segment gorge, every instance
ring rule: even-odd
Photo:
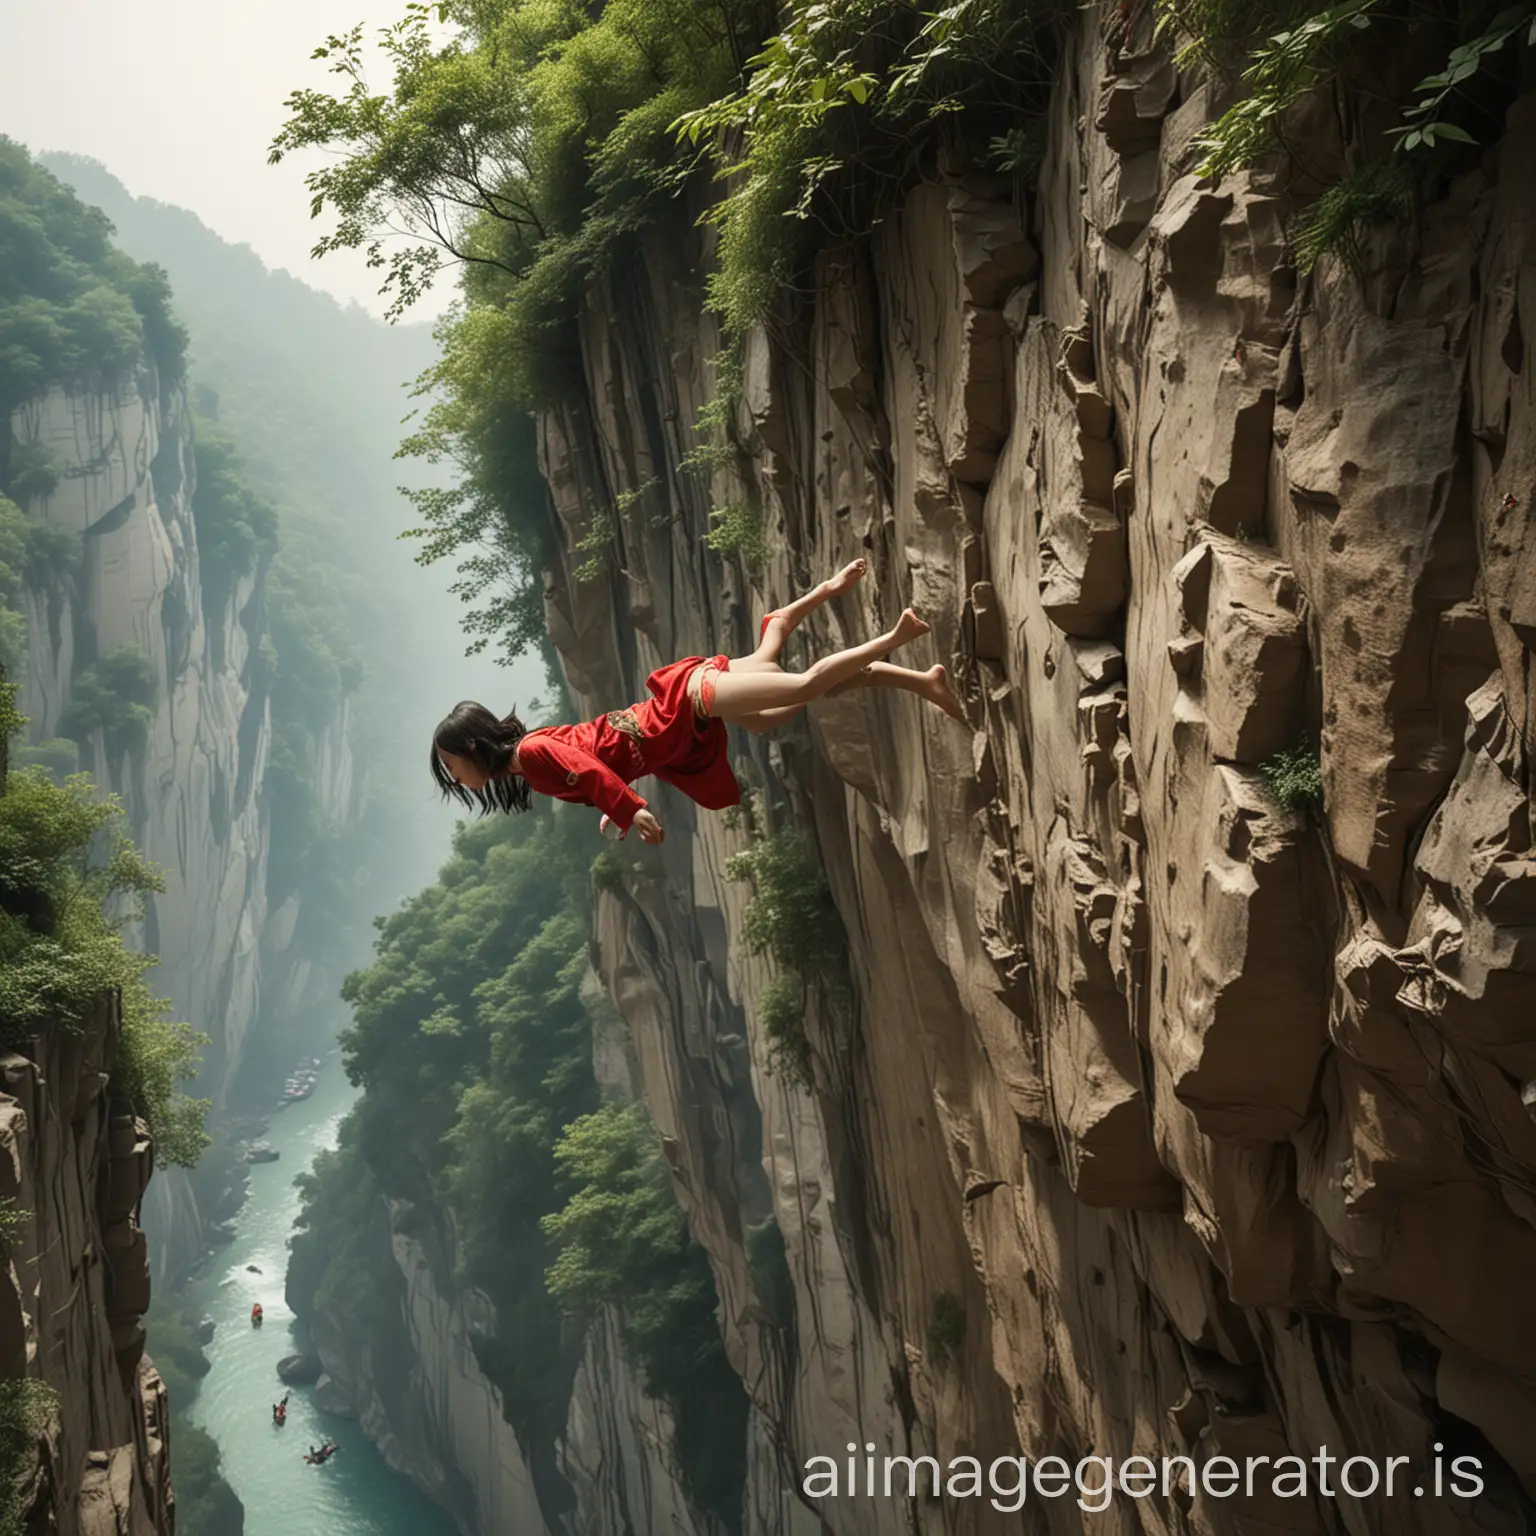
[[[470,633],[542,649],[565,696],[530,718],[585,719],[641,696],[648,672],[679,657],[749,653],[762,615],[859,556],[871,570],[792,641],[793,666],[880,632],[910,603],[934,626],[909,661],[949,668],[964,723],[886,689],[823,700],[774,735],[732,735],[743,806],[717,815],[647,782],[666,843],[604,845],[579,806],[462,825],[443,863],[369,892],[374,947],[302,979],[281,957],[307,925],[300,896],[280,923],[260,871],[261,770],[270,752],[255,559],[208,601],[180,400],[148,357],[118,395],[31,395],[10,416],[14,443],[42,443],[73,472],[24,509],[86,539],[79,575],[26,587],[28,760],[43,762],[87,668],[134,644],[159,680],[140,756],[116,752],[106,718],[83,741],[172,890],[219,892],[205,963],[174,997],[231,1066],[249,1041],[267,974],[292,1013],[350,1007],[343,1051],[362,1096],[302,1193],[286,1288],[305,1352],[386,1459],[472,1536],[870,1536],[1001,1531],[1523,1533],[1536,1527],[1536,1246],[1530,752],[1536,215],[1532,14],[1443,8],[1407,23],[1379,5],[1264,11],[1110,4],[1067,13],[966,0],[926,28],[912,8],[608,3],[525,38],[512,4],[450,6],[460,41],[424,50],[366,129],[436,151],[468,132],[508,181],[484,201],[417,446],[456,471],[418,504],[435,554],[472,559]],[[1403,1458],[1422,1486],[1439,1455],[1476,1461],[1475,1494],[1156,1490],[1088,1512],[1079,1496],[864,1498],[807,1493],[806,1463],[863,1447],[934,1462],[1108,1458]],[[102,1336],[69,1347],[120,1372],[91,1389],[140,1505],[114,1530],[166,1530],[157,1377],[134,1354],[132,1286]],[[55,1065],[41,1075],[80,1108],[115,1195],[47,1221],[143,1253],[130,1217],[147,1131]],[[340,109],[310,121],[296,107],[284,151],[325,142],[374,175],[358,226],[423,195]],[[340,811],[348,746],[317,732],[296,775]],[[168,977],[200,933],[185,896],[151,908]],[[121,592],[83,626],[79,592]]]

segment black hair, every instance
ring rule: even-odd
[[[483,815],[493,812],[526,812],[531,806],[531,791],[523,775],[509,771],[512,750],[528,730],[513,711],[500,720],[478,702],[463,701],[439,724],[434,733],[431,754],[431,775],[443,798],[454,798]],[[441,751],[466,759],[490,777],[486,787],[472,790],[456,782],[441,761]]]

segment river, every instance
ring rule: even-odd
[[[205,1351],[212,1365],[189,1408],[189,1418],[218,1441],[224,1475],[245,1506],[245,1536],[455,1536],[455,1525],[402,1477],[393,1473],[355,1423],[319,1413],[307,1388],[292,1388],[285,1428],[272,1423],[271,1406],[285,1389],[275,1373],[278,1360],[297,1349],[289,1329],[294,1317],[283,1299],[289,1239],[300,1207],[294,1178],[309,1168],[317,1152],[334,1146],[339,1123],[357,1095],[334,1055],[326,1063],[312,1097],[272,1116],[267,1141],[282,1154],[278,1162],[251,1166],[248,1198],[235,1222],[236,1240],[221,1251],[206,1277],[187,1288],[192,1315],[211,1317],[217,1330]],[[324,1466],[310,1466],[302,1460],[308,1446],[335,1440],[341,1448]],[[263,1306],[264,1326],[254,1329],[248,1318],[255,1302]]]

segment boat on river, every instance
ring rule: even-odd
[[[318,1057],[304,1060],[285,1081],[282,1097],[276,1107],[281,1108],[308,1098],[314,1092],[322,1062]]]

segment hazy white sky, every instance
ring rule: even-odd
[[[361,22],[370,34],[401,16],[406,0],[37,0],[0,0],[0,131],[36,152],[58,149],[97,158],[134,193],[188,208],[226,240],[249,244],[270,267],[285,268],[312,285],[381,313],[377,277],[348,252],[310,260],[319,227],[311,221],[302,178],[308,164],[267,165],[268,146],[286,116],[282,101],[296,87],[328,88],[332,77],[310,54],[327,36]],[[426,319],[451,297],[451,278],[433,295],[436,301],[412,317]]]

